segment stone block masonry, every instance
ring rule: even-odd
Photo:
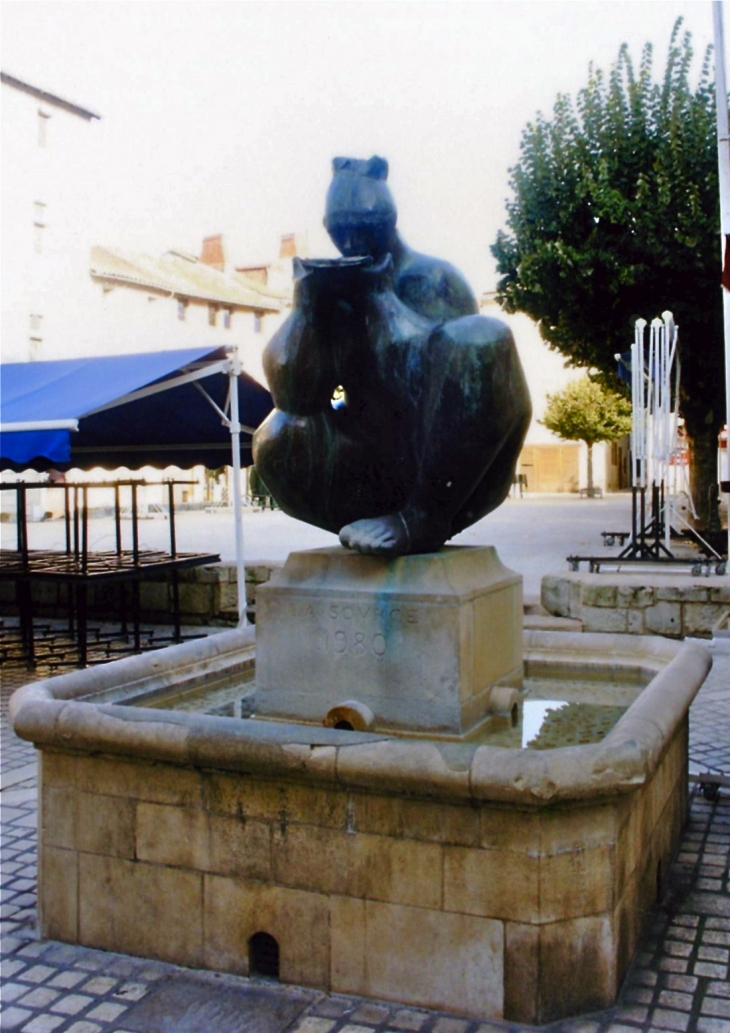
[[[695,577],[684,574],[661,574],[654,570],[644,574],[606,573],[593,574],[576,572],[547,576],[542,579],[541,600],[543,607],[554,616],[579,620],[586,632],[626,633],[639,635],[656,634],[672,638],[698,637],[711,638],[716,627],[726,620],[730,611],[730,576]]]
[[[179,594],[181,622],[186,625],[234,625],[238,623],[237,572],[234,564],[221,563],[179,571]],[[141,620],[146,623],[166,625],[172,623],[173,605],[173,590],[170,574],[159,574],[142,581],[140,585]],[[34,612],[37,617],[64,618],[69,611],[66,586],[52,583],[41,583],[33,587]],[[118,585],[92,584],[89,589],[89,619],[110,620],[119,619],[122,608]],[[246,589],[247,611],[250,620],[255,620],[256,604],[256,592],[259,585],[268,581],[272,572],[282,565],[271,562],[261,562],[246,567]],[[16,614],[17,610],[13,583],[4,581],[0,586],[0,614]]]
[[[649,783],[629,796],[546,808],[526,807],[518,824],[498,802],[417,798],[360,789],[147,762],[139,759],[42,751],[40,804],[43,845],[39,877],[40,922],[43,936],[228,973],[249,974],[249,941],[262,930],[278,940],[282,982],[454,1011],[476,1017],[539,1023],[611,1004],[636,945],[643,915],[656,897],[656,866],[667,871],[685,815],[682,731]]]

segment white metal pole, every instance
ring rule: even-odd
[[[231,357],[229,370],[230,408],[230,428],[232,455],[233,481],[233,501],[235,533],[237,583],[237,593],[239,626],[247,625],[245,570],[243,540],[241,484],[240,443],[241,426],[239,419],[238,388],[238,377],[241,371],[239,357],[236,355]]]
[[[725,253],[730,232],[730,132],[727,99],[727,84],[725,70],[725,49],[722,4],[721,0],[714,0],[713,7],[717,125],[718,157],[722,245],[722,261],[725,261]],[[723,297],[725,357],[726,408],[726,423],[729,440],[730,438],[730,290],[721,286]],[[726,477],[730,482],[730,440],[726,441]],[[728,551],[730,555],[730,518],[728,524]]]

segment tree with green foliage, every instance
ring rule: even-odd
[[[507,312],[524,312],[538,322],[542,338],[576,365],[598,369],[607,384],[617,385],[615,355],[630,347],[636,317],[651,319],[669,309],[677,324],[682,373],[680,406],[689,442],[692,492],[702,526],[707,526],[716,499],[718,434],[725,421],[722,302],[720,282],[720,224],[714,88],[710,73],[712,52],[708,49],[696,85],[689,82],[693,55],[690,33],[681,34],[681,19],[675,24],[663,81],[653,82],[651,44],[645,46],[637,74],[624,44],[609,75],[591,68],[588,83],[575,100],[559,95],[550,121],[540,114],[523,130],[520,161],[510,172],[511,200],[507,202],[507,232],[500,232],[492,248],[501,276],[497,299]]]
[[[549,430],[565,440],[584,441],[588,450],[587,477],[588,497],[594,496],[593,471],[593,444],[604,441],[614,441],[630,432],[632,424],[632,405],[624,395],[610,390],[588,376],[584,377],[570,383],[563,390],[547,396],[547,406],[544,417],[540,422]]]

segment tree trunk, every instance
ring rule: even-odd
[[[686,426],[689,451],[690,479],[690,489],[697,516],[696,524],[698,530],[719,530],[718,457],[718,428],[712,424],[691,429],[688,422]]]
[[[592,450],[593,446],[592,443],[587,443],[587,493],[589,498],[594,497],[593,470],[593,459]]]

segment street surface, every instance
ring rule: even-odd
[[[602,531],[629,531],[631,520],[631,493],[618,493],[599,499],[537,495],[508,499],[501,507],[453,539],[452,545],[494,545],[504,564],[523,575],[526,597],[539,597],[541,576],[567,571],[567,555],[593,553],[617,556],[620,548],[603,546]],[[243,519],[244,558],[247,565],[267,560],[282,562],[291,551],[338,545],[337,536],[298,521],[279,511],[246,508]],[[183,511],[175,514],[177,548],[179,552],[218,552],[223,561],[235,563],[235,531],[232,508],[207,511]],[[29,524],[29,544],[33,549],[65,549],[65,529],[63,520]],[[139,542],[142,549],[169,549],[170,536],[168,520],[156,518],[139,521]],[[114,522],[111,516],[89,520],[89,548],[101,551],[115,548]],[[131,520],[124,520],[122,526],[124,548],[132,548]],[[5,547],[12,547],[15,525],[4,525],[2,533]]]

